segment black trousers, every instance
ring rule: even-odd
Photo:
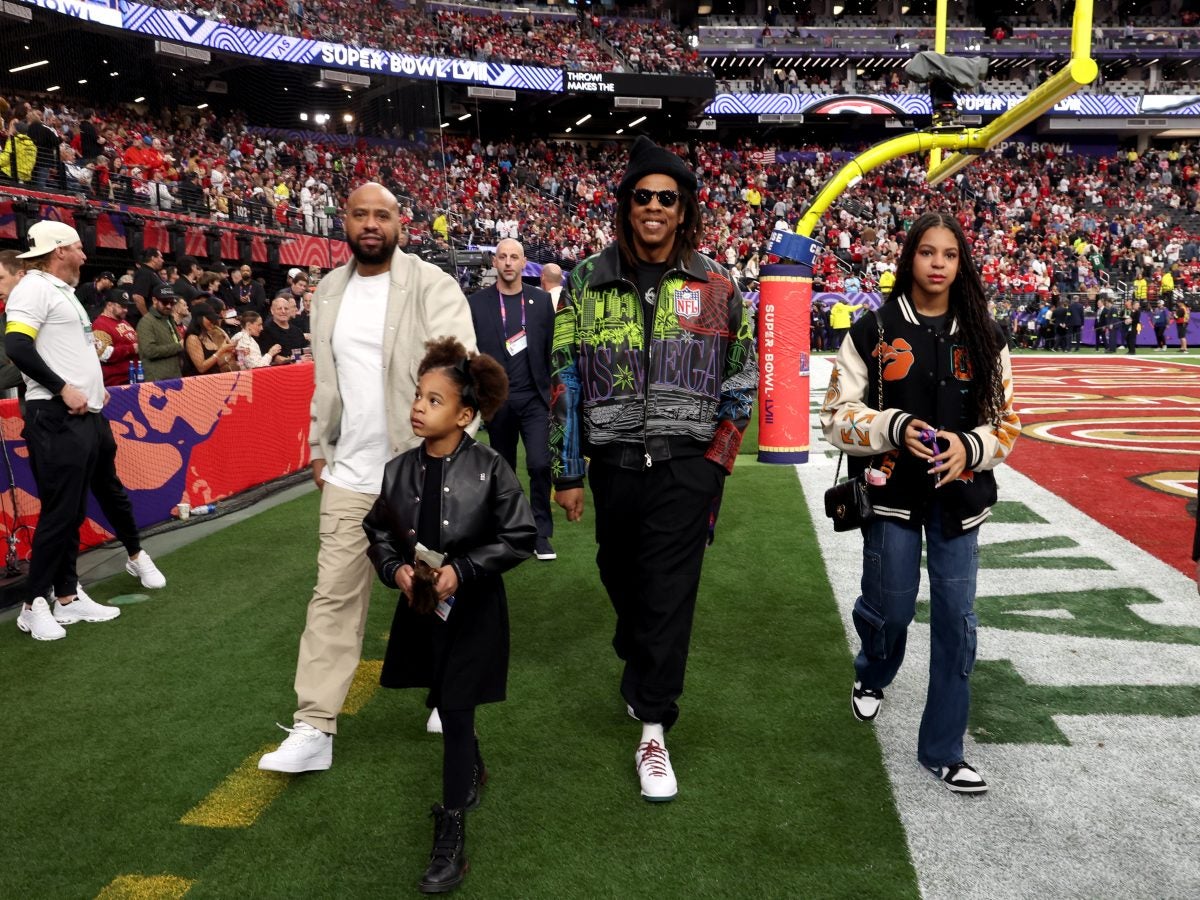
[[[693,619],[707,537],[709,514],[714,500],[723,493],[725,469],[700,456],[654,463],[649,469],[631,470],[593,460],[589,473],[594,501],[599,572],[617,617],[613,647],[625,664],[620,691],[640,721],[661,723],[668,730],[678,718],[677,698],[682,694]]]
[[[525,445],[526,463],[530,484],[529,498],[539,537],[549,539],[553,534],[553,521],[550,502],[551,472],[549,449],[549,409],[540,392],[514,392],[495,414],[487,426],[491,445],[509,464],[516,471],[518,437]]]
[[[131,503],[115,470],[116,445],[108,420],[101,414],[70,415],[61,400],[27,402],[23,434],[42,507],[32,542],[32,555],[27,581],[31,598],[46,597],[52,587],[59,596],[74,594],[78,585],[77,564],[80,528],[85,522],[89,489],[130,556],[140,552],[140,541]]]

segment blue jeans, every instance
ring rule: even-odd
[[[973,610],[978,564],[978,528],[953,539],[942,536],[940,504],[934,504],[925,526],[931,599],[930,624],[931,653],[928,692],[918,738],[918,761],[929,767],[949,765],[963,760],[963,738],[967,725],[970,699],[969,678],[976,656],[977,619]],[[890,519],[878,518],[869,525],[865,535],[862,592],[855,605],[852,619],[863,644],[854,662],[857,680],[865,687],[883,689],[893,681],[903,661],[908,627],[914,616],[920,577],[922,540],[921,529]]]

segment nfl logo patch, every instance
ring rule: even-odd
[[[674,301],[676,314],[681,317],[693,318],[699,315],[701,307],[699,290],[685,288],[674,291]]]

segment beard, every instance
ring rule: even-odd
[[[398,244],[397,235],[391,238],[383,237],[379,248],[373,251],[367,250],[357,240],[347,236],[347,241],[355,258],[360,264],[375,265],[382,264],[390,261]]]

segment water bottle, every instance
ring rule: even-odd
[[[142,363],[139,358],[136,367],[136,381],[139,383],[143,383],[145,380],[144,372]]]
[[[128,382],[131,384],[137,382],[137,364],[131,359],[128,365]]]
[[[212,513],[216,511],[216,503],[210,503],[197,506],[192,506],[191,511],[191,515],[202,515]]]

